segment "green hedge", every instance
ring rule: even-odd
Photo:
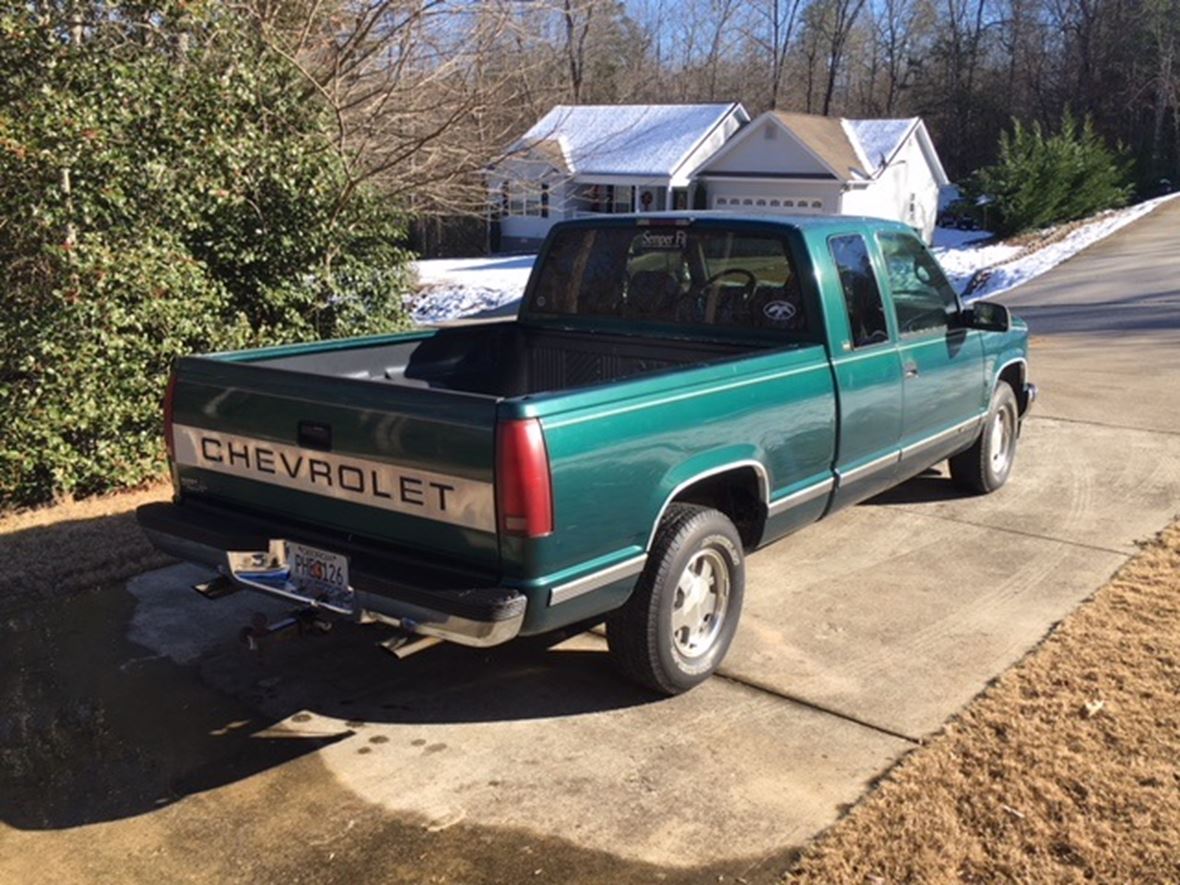
[[[1012,133],[1001,133],[999,155],[995,164],[978,171],[967,187],[970,196],[988,198],[986,224],[998,234],[1004,236],[1082,218],[1099,211],[1125,205],[1131,192],[1130,167],[1119,151],[1111,150],[1095,132],[1088,117],[1080,126],[1070,112],[1065,112],[1057,133],[1047,133],[1039,123],[1027,127],[1014,120]]]
[[[251,29],[219,3],[77,3],[86,24],[81,44],[70,43],[68,21],[32,12],[27,4],[0,4],[0,264],[5,270],[0,300],[0,509],[125,487],[162,472],[160,405],[170,360],[187,353],[396,329],[406,322],[401,300],[407,281],[403,217],[376,193],[350,187],[328,137],[331,123],[284,60],[268,56]],[[180,34],[186,34],[187,56],[175,55]],[[149,17],[152,37],[136,25]]]

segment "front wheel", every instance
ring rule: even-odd
[[[684,692],[708,678],[721,664],[736,631],[744,593],[744,559],[740,537],[732,522],[720,512],[699,505],[670,504],[657,532],[645,570],[628,602],[607,620],[607,640],[612,658],[627,677],[667,696]]]
[[[993,492],[1005,483],[1011,471],[1015,457],[1019,430],[1019,409],[1015,393],[1008,383],[1002,381],[997,383],[980,435],[972,447],[949,459],[951,478],[965,490],[981,494]]]

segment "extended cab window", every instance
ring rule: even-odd
[[[903,233],[878,233],[878,239],[887,270],[892,298],[897,318],[899,332],[904,335],[948,328],[954,315],[959,311],[958,299],[937,262],[916,237]]]
[[[889,337],[882,299],[865,240],[861,235],[842,235],[829,238],[829,249],[838,272],[845,300],[853,347],[858,348],[887,341]]]
[[[528,313],[545,315],[606,317],[666,324],[748,327],[803,332],[807,327],[800,282],[784,239],[773,236],[725,230],[655,227],[574,228],[557,233],[538,272],[528,306]]]

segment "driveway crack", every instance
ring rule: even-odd
[[[1042,414],[1028,416],[1025,420],[1032,421],[1056,421],[1075,424],[1088,425],[1112,429],[1127,430],[1144,433],[1177,437],[1180,436],[1180,431],[1176,431],[1142,427],[1089,420]]]
[[[895,508],[909,514],[927,518],[936,519],[969,526],[1015,535],[1032,539],[1052,542],[1089,550],[1114,554],[1127,558],[1133,555],[1132,551],[1124,550],[1055,537],[1038,533],[1012,528],[987,524],[952,516],[941,514],[925,512],[921,510],[903,506]]]
[[[836,709],[781,690],[772,686],[746,677],[733,674],[723,667],[715,673],[715,677],[734,684],[834,717],[884,735],[905,741],[914,745],[922,745],[921,739]]]

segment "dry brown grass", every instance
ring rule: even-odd
[[[0,516],[0,558],[5,566],[0,571],[0,614],[52,595],[72,594],[130,577],[145,570],[169,563],[169,559],[152,548],[135,523],[133,510],[141,504],[168,499],[171,493],[168,484],[158,484],[143,489]]]
[[[1180,527],[1178,523],[1163,533],[1021,663],[1011,669],[926,745],[906,758],[865,800],[804,853],[788,878],[802,880],[868,882],[1019,880],[1023,881],[1180,882]]]

